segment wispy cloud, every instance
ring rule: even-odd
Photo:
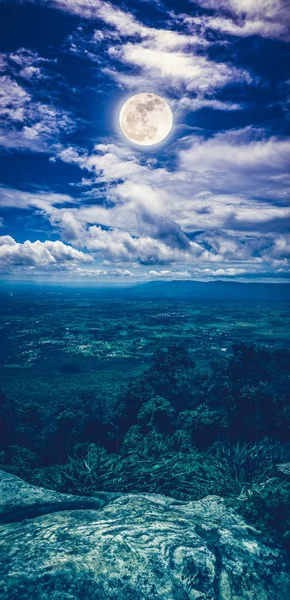
[[[218,0],[192,0],[192,4],[199,4],[202,8],[209,9],[210,13],[195,18],[189,17],[187,22],[196,25],[202,24],[213,29],[223,32],[241,36],[258,35],[263,37],[278,38],[289,40],[290,9],[287,0],[224,0],[222,3]],[[41,0],[46,4],[89,20],[101,19],[109,25],[113,26],[123,35],[129,36],[138,34],[142,36],[150,35],[150,29],[138,23],[134,16],[103,0]],[[169,32],[168,39],[169,46],[175,45],[174,37]],[[168,12],[173,20],[174,14]],[[194,35],[198,40],[198,35],[194,31]]]
[[[162,86],[172,91],[194,92],[200,94],[207,93],[232,83],[251,82],[251,77],[249,73],[222,63],[215,63],[204,56],[180,50],[172,52],[156,47],[149,47],[145,44],[127,42],[119,47],[113,46],[109,49],[109,53],[112,58],[126,64],[141,69],[137,75],[159,87]],[[118,82],[124,83],[122,74],[115,70],[113,75]]]
[[[46,191],[30,192],[12,188],[0,184],[0,203],[1,207],[13,208],[17,208],[25,210],[32,208],[44,211],[45,213],[49,213],[52,207],[64,206],[71,204],[76,204],[77,201],[67,194],[60,194]]]
[[[159,28],[142,24],[129,12],[126,12],[107,2],[78,2],[74,3],[64,0],[53,0],[53,6],[90,19],[100,19],[109,29],[98,30],[88,39],[79,30],[70,39],[70,47],[73,52],[95,60],[99,50],[99,44],[106,40],[107,48],[102,69],[104,74],[114,79],[122,88],[135,89],[150,89],[175,96],[176,102],[180,102],[180,108],[185,108],[186,98],[190,99],[186,107],[192,110],[210,106],[216,110],[236,110],[242,107],[237,103],[225,102],[212,96],[227,85],[248,84],[253,83],[253,77],[248,71],[220,61],[215,61],[207,55],[207,48],[210,44],[198,27],[191,23],[190,33],[178,31],[178,19],[172,14],[168,13],[167,28]]]
[[[256,35],[267,38],[276,38],[288,41],[290,40],[290,10],[288,0],[224,0],[222,3],[218,0],[196,0],[201,7],[212,10],[211,14],[208,14],[196,17],[185,17],[185,22],[193,24],[195,29],[197,25],[207,28],[226,34],[243,37],[254,36]]]

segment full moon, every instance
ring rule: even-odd
[[[172,127],[173,119],[171,108],[165,100],[156,94],[150,93],[139,93],[129,98],[124,104],[121,109],[119,119],[121,130],[128,139],[136,144],[144,146],[150,146],[158,143],[165,139]]]

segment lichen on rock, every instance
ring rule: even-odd
[[[283,557],[278,550],[266,546],[257,531],[247,525],[241,516],[226,507],[221,497],[209,496],[199,501],[184,502],[156,494],[97,494],[95,498],[85,498],[63,494],[32,486],[7,473],[1,472],[0,541],[1,545],[0,594],[2,600],[235,600],[288,600],[290,596],[290,580]]]

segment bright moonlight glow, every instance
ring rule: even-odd
[[[129,140],[139,145],[150,146],[158,143],[165,139],[171,130],[173,121],[172,112],[168,104],[164,99],[157,95],[152,93],[141,93],[131,97],[126,101],[121,110],[119,120],[122,131]]]

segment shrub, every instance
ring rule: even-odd
[[[245,519],[254,525],[257,529],[262,531],[264,535],[270,543],[279,544],[283,545],[288,552],[290,549],[290,516],[289,512],[290,500],[290,480],[284,481],[276,477],[261,485],[251,490],[248,490],[243,496],[239,497],[229,498],[228,503],[243,515]]]
[[[169,433],[172,429],[175,416],[175,411],[170,402],[159,396],[155,396],[143,404],[137,416],[137,421],[141,424],[147,429],[156,428],[159,432]]]

